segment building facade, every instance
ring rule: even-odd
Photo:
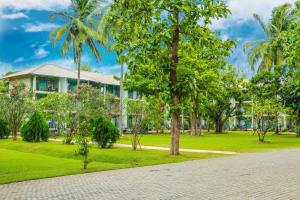
[[[46,64],[35,68],[19,72],[3,77],[1,78],[9,80],[10,88],[14,81],[22,82],[27,85],[27,87],[31,89],[34,95],[34,99],[38,100],[46,96],[51,93],[57,92],[64,93],[75,91],[77,87],[77,71],[72,70],[51,64]],[[99,91],[105,94],[108,93],[120,98],[120,84],[114,75],[109,75],[92,72],[81,71],[81,83],[87,83],[99,89]],[[241,115],[230,117],[228,121],[225,123],[224,128],[228,130],[240,129],[243,130],[251,130],[256,127],[253,115],[253,111],[251,99],[244,101],[241,105],[233,99],[231,101],[232,106],[239,107]],[[283,113],[281,113],[278,119],[279,130],[292,129],[294,125],[290,116]],[[126,109],[123,111],[122,122],[122,128],[129,128],[132,123],[132,116],[127,116]],[[123,91],[123,98],[140,99],[140,98],[136,91]],[[120,117],[118,112],[111,120],[117,127],[120,127]],[[185,126],[184,115],[182,118],[182,128],[190,128]],[[207,122],[203,119],[201,123],[203,127],[207,127]],[[165,125],[167,129],[169,122],[167,119]]]
[[[62,93],[66,93],[71,92],[76,90],[77,84],[77,71],[75,71],[51,64],[46,64],[35,68],[19,72],[3,77],[1,78],[8,80],[10,84],[9,87],[11,87],[13,82],[17,81],[25,84],[33,93],[33,99],[38,100],[48,95],[48,94],[57,92]],[[81,71],[81,83],[87,83],[99,89],[99,91],[105,94],[109,93],[117,97],[120,97],[120,83],[116,79],[114,75],[109,75],[92,72]],[[138,98],[136,91],[129,92],[124,90],[124,98],[131,98],[133,99]],[[118,128],[120,124],[119,119],[119,112],[111,119],[111,120]],[[128,123],[127,120],[126,109],[122,118],[124,128],[127,128]]]

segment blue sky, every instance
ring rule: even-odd
[[[49,32],[59,26],[58,22],[50,22],[48,18],[51,11],[59,9],[67,9],[70,4],[70,0],[0,0],[0,74],[10,71],[16,71],[36,66],[45,63],[52,63],[71,68],[74,66],[72,58],[62,58],[60,53],[59,48],[54,49],[48,39]],[[271,14],[272,8],[287,2],[293,2],[296,0],[227,0],[228,7],[233,12],[229,18],[217,21],[212,24],[212,28],[221,32],[221,37],[225,39],[229,38],[238,40],[238,47],[234,50],[233,54],[229,60],[230,63],[237,67],[240,73],[244,73],[249,77],[254,73],[249,66],[245,55],[242,50],[243,44],[250,40],[260,39],[264,37],[262,32],[258,25],[253,19],[252,14],[256,13],[262,16],[266,22]],[[89,64],[95,69],[104,73],[108,73],[119,74],[119,67],[116,62],[116,57],[114,53],[110,53],[102,52],[104,57],[101,62],[96,63],[94,58],[89,53],[83,54],[83,62]]]

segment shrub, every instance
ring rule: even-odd
[[[8,123],[7,123],[4,121],[0,119],[0,139],[7,139],[10,133],[10,129],[9,128]]]
[[[98,143],[99,147],[104,148],[110,148],[119,138],[119,132],[117,128],[113,125],[111,121],[101,116],[100,116],[94,120],[91,121],[91,129],[92,139]]]
[[[300,125],[296,126],[296,129],[297,137],[300,137]]]
[[[24,124],[21,128],[21,135],[24,141],[33,142],[47,141],[49,136],[49,128],[47,123],[44,118],[39,112],[35,112],[30,118],[29,121]]]

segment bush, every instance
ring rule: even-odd
[[[10,129],[9,128],[8,123],[7,123],[4,121],[0,119],[0,139],[7,139],[10,133]]]
[[[49,128],[47,123],[44,118],[39,112],[35,112],[30,118],[29,121],[24,124],[21,128],[21,135],[24,141],[33,142],[47,141],[49,136]]]
[[[99,147],[104,148],[110,148],[119,138],[119,132],[117,128],[113,125],[111,121],[101,116],[100,116],[94,120],[91,121],[91,129],[92,139],[98,143]]]
[[[296,129],[297,137],[300,137],[300,125],[296,126]]]

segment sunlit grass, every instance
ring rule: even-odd
[[[94,146],[91,148],[90,157],[90,163],[87,170],[83,170],[81,158],[73,153],[77,150],[77,145],[65,145],[58,142],[36,143],[29,143],[21,141],[0,140],[0,184],[26,180],[58,176],[82,173],[116,169],[161,164],[179,162],[197,159],[202,159],[223,156],[216,154],[192,153],[183,153],[179,156],[170,156],[168,151],[140,150],[134,151],[129,148],[100,149]]]

